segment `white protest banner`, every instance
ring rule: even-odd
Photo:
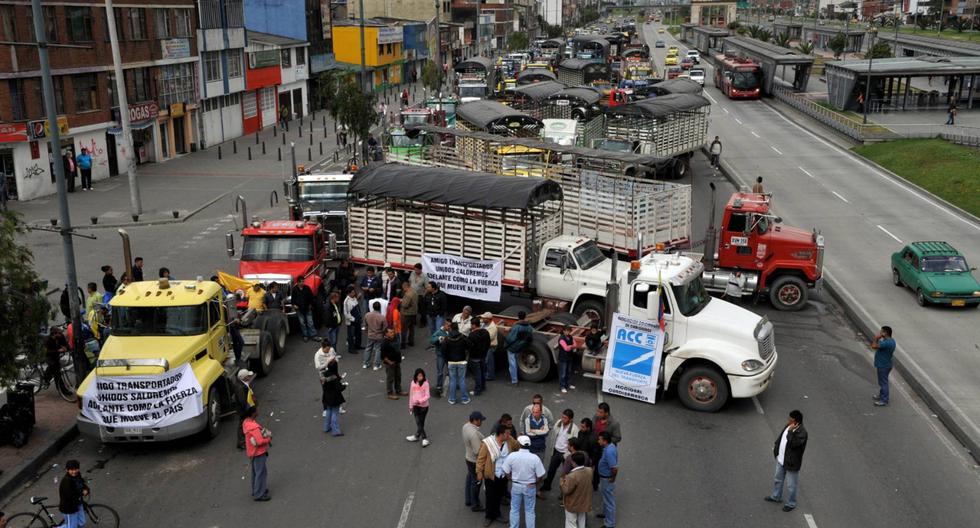
[[[656,322],[632,317],[616,312],[613,317],[613,322],[604,369],[602,389],[604,392],[655,404],[657,386],[662,356],[664,334]]]
[[[480,260],[441,254],[431,254],[427,253],[422,256],[423,270],[430,281],[435,281],[446,294],[485,301],[500,302],[502,275],[502,261],[496,260]]]
[[[97,424],[104,426],[135,428],[149,428],[169,426],[200,415],[203,411],[202,390],[190,364],[185,364],[177,369],[156,375],[132,376],[98,376],[91,382],[82,398],[82,414]]]

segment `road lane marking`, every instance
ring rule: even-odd
[[[398,521],[397,528],[404,528],[407,524],[413,502],[414,502],[415,492],[410,491],[403,506],[402,512]]]
[[[831,191],[832,193],[833,194],[841,200],[845,202],[845,203],[849,203],[849,201],[841,195],[838,193],[834,191]]]
[[[751,399],[755,407],[758,414],[763,415],[765,414],[764,410],[756,396],[752,396],[752,398]]]
[[[753,130],[751,130],[750,133],[754,136],[758,138],[762,138]]]
[[[799,166],[798,168],[805,174],[811,178],[815,178],[814,176],[805,169],[803,167]]]
[[[771,149],[775,151],[777,154],[782,155],[782,152],[778,150],[775,146],[770,145]]]
[[[733,119],[740,125],[742,125],[743,124],[741,120],[740,121],[737,117]]]
[[[727,114],[730,114],[729,110],[726,108],[722,107],[723,111]]]
[[[810,514],[804,514],[804,517],[808,526],[808,528],[818,528],[816,523],[812,515]]]
[[[713,104],[717,104],[717,101],[716,101],[711,97],[709,93],[705,92],[703,92],[703,95],[710,100]]]
[[[876,226],[882,231],[887,234],[899,243],[902,245],[903,241],[883,227],[884,226],[878,225]]]

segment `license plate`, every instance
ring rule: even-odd
[[[965,300],[953,300],[951,303],[952,306],[965,306]]]
[[[125,435],[142,435],[142,428],[124,428],[123,431]]]

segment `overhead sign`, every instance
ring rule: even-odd
[[[661,365],[664,335],[656,322],[632,317],[619,313],[614,313],[602,383],[603,392],[651,403],[655,403],[658,376]]]
[[[190,41],[186,38],[173,38],[171,39],[164,39],[160,41],[162,55],[162,59],[180,59],[190,57]]]
[[[82,414],[96,424],[132,430],[169,426],[200,415],[203,411],[202,390],[190,364],[184,364],[177,369],[156,375],[138,376],[96,376],[82,397]]]
[[[42,139],[50,136],[50,124],[47,119],[28,122],[27,127],[28,134],[30,139]],[[63,116],[58,116],[57,123],[59,134],[66,135],[69,133],[69,129],[67,117]]]
[[[378,27],[378,44],[384,44],[402,42],[403,38],[403,31],[401,27]]]
[[[502,260],[480,260],[441,254],[427,254],[422,255],[422,263],[423,269],[430,281],[436,282],[446,294],[492,302],[499,302],[501,294],[502,270]]]
[[[0,125],[0,143],[6,143],[23,142],[28,140],[27,127],[26,123],[5,123]]]

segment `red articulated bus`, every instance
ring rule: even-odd
[[[760,65],[747,58],[734,57],[722,55],[716,55],[717,65],[715,69],[715,86],[731,99],[759,99],[762,94],[762,69]]]

